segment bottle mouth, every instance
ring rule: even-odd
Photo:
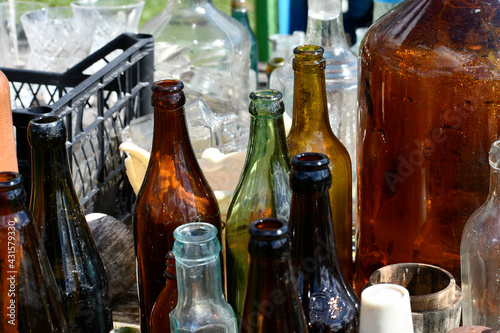
[[[276,239],[283,238],[287,236],[289,232],[289,228],[287,223],[282,220],[274,218],[266,218],[257,220],[251,223],[249,227],[249,232],[252,237],[262,240],[271,240]]]
[[[66,127],[64,122],[61,118],[54,116],[40,116],[30,121],[28,128],[28,134],[29,142],[31,146],[43,149],[49,145],[61,145],[66,143],[67,137]]]
[[[329,163],[329,159],[326,154],[311,152],[307,152],[305,153],[301,153],[296,155],[291,158],[291,163],[294,167],[304,169],[323,169],[328,168]]]
[[[15,172],[5,171],[7,172],[0,172],[0,189],[6,189],[16,187],[22,184],[22,177],[19,173]]]
[[[181,107],[185,105],[186,101],[185,95],[183,91],[184,85],[181,80],[169,79],[154,82],[151,86],[152,93],[151,102],[152,106],[156,108],[176,108]]]
[[[293,62],[294,66],[298,63],[302,65],[312,65],[325,64],[325,60],[323,57],[324,51],[323,47],[316,45],[300,45],[295,48],[293,52],[295,55]]]
[[[175,229],[174,234],[175,239],[180,242],[185,243],[195,243],[206,242],[211,240],[215,238],[217,234],[217,229],[212,225],[208,223],[204,222],[192,222],[180,226]]]

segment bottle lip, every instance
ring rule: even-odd
[[[317,169],[322,168],[328,168],[330,161],[327,155],[322,153],[310,152],[306,152],[304,153],[300,153],[292,157],[291,162],[292,166],[299,168]]]
[[[249,227],[249,232],[252,237],[257,239],[264,240],[271,240],[276,239],[283,238],[287,236],[289,232],[289,228],[287,223],[281,219],[273,218],[264,218],[252,222]]]
[[[217,234],[217,228],[211,224],[204,222],[191,222],[177,227],[174,231],[174,238],[178,241],[184,243],[196,243],[207,242],[215,238]]]
[[[179,108],[184,106],[186,101],[185,95],[183,91],[184,85],[182,81],[173,79],[167,79],[154,82],[151,86],[152,94],[151,99],[151,103],[154,108]]]
[[[249,98],[253,101],[260,100],[270,102],[279,102],[283,97],[282,93],[280,91],[273,89],[259,89],[261,90],[256,90],[251,92],[249,96]]]
[[[500,140],[499,140],[492,143],[489,153],[489,163],[492,168],[498,171],[500,171]]]
[[[31,146],[35,146],[39,148],[45,148],[49,144],[59,144],[66,143],[67,137],[66,127],[63,119],[56,116],[50,115],[44,115],[35,118],[31,120],[28,126],[28,136],[29,142]],[[34,140],[32,139],[37,138]]]
[[[22,183],[22,177],[19,173],[11,171],[3,171],[5,172],[0,172],[0,189],[5,189],[17,187],[21,185]]]

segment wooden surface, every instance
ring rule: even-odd
[[[115,324],[115,327],[127,326],[139,328],[139,309],[137,293],[137,287],[135,283],[129,291],[129,292],[119,298],[112,303],[113,320]]]

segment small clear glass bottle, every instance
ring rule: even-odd
[[[460,251],[461,259],[462,299],[462,316],[464,325],[475,325],[488,326],[495,330],[500,330],[500,307],[500,283],[498,278],[500,270],[500,151],[500,140],[492,144],[489,156],[489,162],[491,167],[490,176],[490,190],[487,200],[471,216],[466,223],[463,232]]]
[[[213,225],[202,222],[193,222],[178,227],[174,232],[175,241],[173,250],[176,261],[176,265],[178,288],[178,302],[176,308],[170,312],[170,324],[171,332],[187,332],[208,333],[212,332],[237,333],[237,321],[233,310],[229,304],[225,301],[222,286],[221,268],[219,255],[221,247],[216,237],[218,231]]]

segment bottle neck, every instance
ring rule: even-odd
[[[496,169],[492,167],[490,173],[490,180],[489,191],[488,200],[493,200],[495,201],[500,200],[500,169]]]
[[[287,145],[283,117],[284,116],[281,115],[272,117],[264,116],[251,116],[250,133],[247,157],[248,164],[249,163],[268,161],[281,157],[289,155]]]
[[[305,42],[307,44],[321,45],[325,49],[325,53],[333,51],[335,54],[335,48],[340,46],[348,49],[348,47],[343,26],[341,0],[308,0],[308,7],[309,5]]]
[[[42,187],[48,184],[53,187],[66,186],[73,188],[73,184],[68,157],[65,144],[62,144],[58,146],[41,145],[32,148],[32,182],[34,186],[32,194],[37,193],[44,195],[45,190]]]
[[[305,133],[313,131],[331,131],[328,113],[325,78],[325,61],[318,63],[308,63],[302,64],[294,63],[294,88],[292,128],[291,133],[296,131]]]
[[[151,158],[157,160],[168,157],[170,159],[179,157],[183,155],[190,154],[194,157],[194,152],[191,143],[185,117],[185,112],[184,107],[181,107],[173,109],[155,107],[154,110],[154,128],[152,149],[151,154]]]
[[[290,226],[293,231],[292,248],[292,263],[305,263],[306,260],[314,259],[316,270],[321,270],[326,266],[330,270],[338,271],[337,265],[338,261],[334,236],[332,219],[330,202],[328,190],[313,193],[293,192],[292,199],[290,216]]]
[[[195,265],[184,264],[178,258],[176,263],[179,303],[182,306],[189,306],[189,304],[199,301],[205,301],[210,300],[215,303],[224,302],[220,269],[220,260],[218,255],[205,260],[200,260],[200,262]]]

